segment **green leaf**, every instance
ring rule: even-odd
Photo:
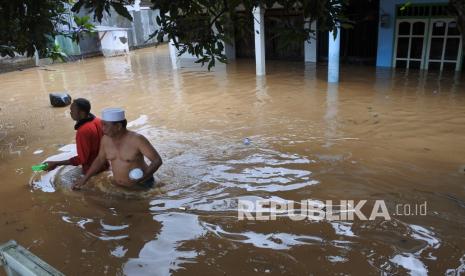
[[[127,9],[123,4],[115,2],[111,2],[111,5],[115,10],[118,14],[126,18],[131,21],[133,21],[133,18]]]
[[[210,71],[212,67],[216,66],[215,65],[215,59],[211,59],[208,65],[208,70]]]
[[[71,11],[75,13],[79,13],[80,10],[84,4],[84,1],[82,0],[80,0],[76,2],[71,9]]]
[[[354,25],[349,23],[341,23],[341,27],[346,29],[350,29],[354,28]]]
[[[68,56],[62,50],[59,44],[55,42],[51,49],[48,49],[47,57],[51,58],[53,61],[57,61],[58,60],[64,62]]]
[[[408,1],[400,7],[400,10],[403,11],[404,10],[412,4],[411,1]]]

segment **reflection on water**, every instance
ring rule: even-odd
[[[325,147],[329,147],[333,144],[333,140],[337,135],[337,128],[338,120],[337,122],[338,104],[338,85],[336,84],[329,83],[328,86],[326,104],[327,104],[325,116],[326,130],[325,134],[327,143],[326,141]]]
[[[180,269],[182,264],[191,263],[195,263],[195,259],[200,253],[195,250],[182,250],[182,243],[189,240],[194,240],[200,238],[205,232],[204,228],[200,226],[198,217],[194,215],[178,213],[154,215],[154,219],[161,222],[162,226],[162,230],[154,241],[150,241],[144,245],[139,254],[138,258],[128,260],[123,269],[124,273],[130,275],[148,275],[152,274],[163,275],[168,275],[172,272]]]
[[[203,275],[270,274],[280,275],[365,274],[457,275],[465,271],[465,241],[463,237],[465,196],[463,177],[465,148],[460,146],[465,134],[465,100],[463,75],[397,71],[360,67],[344,67],[341,71],[341,84],[326,84],[326,69],[319,65],[269,61],[268,76],[256,78],[252,60],[241,60],[217,67],[212,73],[186,62],[178,72],[171,69],[167,49],[163,47],[139,50],[126,57],[97,58],[0,75],[4,97],[0,98],[0,163],[1,190],[0,237],[15,239],[67,274],[92,274],[165,275],[198,272]],[[66,159],[75,154],[74,131],[68,108],[50,108],[47,93],[64,90],[74,97],[89,97],[94,114],[109,106],[120,106],[126,109],[130,128],[146,136],[163,156],[164,164],[156,176],[160,187],[145,193],[130,191],[112,186],[106,173],[94,178],[84,191],[74,192],[68,188],[80,174],[79,169],[66,167],[30,176],[29,166],[47,160]],[[287,202],[298,208],[300,202],[308,200],[321,205],[327,200],[385,200],[393,220],[360,221],[292,220],[283,212],[276,212],[276,221],[238,221],[237,214],[239,200],[258,202],[265,199],[274,202]],[[397,204],[420,204],[427,201],[428,216],[394,216]]]

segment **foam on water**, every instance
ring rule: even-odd
[[[447,276],[451,276],[464,275],[465,273],[465,255],[463,255],[460,259],[459,261],[460,263],[458,267],[454,269],[447,269],[446,273],[444,274]]]
[[[56,173],[56,171],[52,171],[47,173],[43,174],[39,172],[34,173],[31,177],[30,181],[29,182],[32,188],[35,189],[40,190],[43,192],[52,193],[56,191],[55,187],[53,183]]]
[[[333,263],[344,263],[348,261],[348,259],[340,256],[326,256],[327,260]]]
[[[410,224],[409,226],[412,231],[411,236],[413,238],[417,240],[421,240],[426,242],[428,246],[423,247],[423,248],[416,253],[417,255],[421,254],[424,250],[428,248],[437,249],[441,244],[439,239],[435,237],[435,233],[423,227],[418,225]]]
[[[428,275],[428,271],[424,263],[417,259],[417,257],[410,253],[402,253],[404,254],[399,254],[390,259],[391,262],[398,265],[402,267],[408,271],[410,275],[415,276],[421,276]]]
[[[225,212],[230,212],[236,215],[239,209],[247,208],[242,211],[247,211],[253,213],[261,212],[264,213],[273,213],[277,215],[287,216],[287,212],[299,212],[299,209],[302,202],[284,199],[278,196],[260,197],[258,196],[246,195],[238,197],[227,197],[229,193],[221,193],[222,190],[216,190],[207,199],[205,194],[197,195],[186,195],[186,197],[178,198],[173,197],[177,194],[174,192],[168,192],[164,197],[155,199],[150,202],[150,210],[154,212],[167,211],[173,211],[181,208],[191,211]],[[259,202],[274,203],[277,205],[284,205],[293,206],[294,209],[290,209],[286,210],[282,209],[272,209],[268,206],[262,206]],[[324,202],[316,200],[306,200],[315,206],[319,205],[323,206]],[[240,200],[246,201],[253,204],[250,206],[237,206]]]
[[[331,225],[335,231],[337,235],[347,236],[350,237],[354,237],[356,236],[351,229],[352,223],[348,222],[331,222]]]
[[[382,253],[378,254],[375,250],[371,250],[367,257],[369,262],[376,267],[380,267],[386,272],[397,274],[403,269],[407,270],[409,275],[428,275],[428,268],[423,260],[438,260],[433,254],[441,245],[441,241],[433,231],[423,226],[405,223],[396,219],[379,224],[383,226],[381,229],[377,229],[377,232],[385,230],[387,240],[382,241],[391,246],[394,245],[395,249],[392,256],[386,256]],[[399,233],[400,236],[396,237],[393,233]],[[399,237],[402,241],[398,241]],[[367,224],[368,227],[372,224]]]
[[[289,249],[294,246],[301,245],[320,244],[324,242],[322,238],[314,236],[304,235],[297,235],[286,233],[276,233],[266,234],[258,233],[250,231],[242,232],[235,233],[224,230],[221,226],[207,223],[203,223],[203,226],[209,231],[221,238],[241,243],[251,244],[259,248],[268,248],[278,250],[285,250]]]
[[[54,183],[57,174],[62,168],[57,168],[49,172],[38,172],[33,174],[29,182],[32,187],[36,189],[40,190],[44,192],[56,192],[56,187]],[[43,162],[50,161],[55,161],[66,160],[76,155],[76,144],[71,144],[60,147],[58,150],[60,153],[46,158]]]
[[[130,128],[136,127],[137,126],[141,126],[146,124],[148,120],[148,116],[146,115],[141,115],[136,119],[127,123],[127,127]]]
[[[100,220],[100,224],[104,230],[109,231],[117,231],[126,229],[130,226],[126,224],[120,225],[112,225],[106,224],[102,221],[104,220]]]
[[[306,164],[315,163],[315,160],[311,160],[305,157],[300,156],[296,154],[292,154],[278,153],[271,151],[267,151],[263,150],[262,149],[263,153],[255,153],[242,159],[237,160],[233,159],[234,160],[229,160],[225,163],[234,164],[255,164],[278,165],[301,164]]]
[[[218,165],[211,167],[212,173],[204,177],[204,181],[215,183],[229,187],[235,187],[247,190],[248,191],[266,191],[270,192],[285,191],[300,189],[309,186],[315,185],[319,183],[317,180],[310,180],[311,171],[291,169],[280,167],[263,167],[245,168],[238,172],[235,172],[236,168],[226,165]]]
[[[95,219],[89,218],[85,218],[69,215],[71,214],[61,215],[62,220],[68,223],[73,224],[84,230],[86,234],[93,237],[103,241],[112,241],[125,239],[129,235],[120,233],[123,230],[127,230],[127,225],[115,226],[105,224],[100,220],[98,224],[97,224]]]
[[[117,246],[114,250],[110,251],[110,254],[116,257],[120,258],[124,257],[126,253],[129,250],[127,249],[126,249],[122,246]]]

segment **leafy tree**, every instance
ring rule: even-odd
[[[77,1],[73,1],[75,3],[71,10],[77,13],[83,8],[94,15],[94,19],[101,22],[105,12],[109,15],[111,15],[111,7],[119,14],[125,17],[132,22],[132,17],[124,5],[130,5],[134,4],[134,0],[79,0]]]
[[[64,35],[78,42],[81,34],[87,32],[93,32],[93,25],[89,23],[89,16],[80,17],[76,16],[72,17],[69,9],[70,5],[67,0],[9,0],[0,2],[0,55],[13,57],[17,54],[24,54],[28,56],[33,56],[36,50],[41,57],[49,57],[55,60],[64,60],[68,57],[63,53],[61,48],[55,42],[56,35]],[[74,24],[69,20],[74,18]]]
[[[79,42],[83,33],[88,33],[95,32],[95,26],[91,23],[90,22],[90,17],[86,15],[81,17],[74,15],[73,17],[76,27],[74,27],[72,32],[68,33],[67,32],[67,36],[70,36],[73,41]]]
[[[64,14],[66,12],[64,0],[8,0],[6,1],[1,1],[0,8],[0,53],[2,57],[7,55],[14,57],[15,53],[33,55],[36,49],[42,56],[46,55],[48,46],[51,47],[50,42],[59,32],[57,27],[61,24],[67,24]]]

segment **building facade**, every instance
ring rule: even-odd
[[[410,1],[410,4],[406,6],[402,5],[407,1],[397,0],[380,0],[379,15],[378,43],[376,65],[380,67],[408,68],[430,70],[450,70],[461,71],[463,62],[462,41],[455,18],[448,15],[448,0],[418,0]]]
[[[294,43],[291,48],[283,49],[278,49],[275,44],[279,43],[279,38],[270,39],[273,35],[273,17],[291,17],[288,19],[304,21],[302,13],[288,14],[280,14],[280,7],[276,6],[271,9],[261,9],[261,13],[253,13],[255,25],[259,22],[265,26],[255,26],[255,30],[250,37],[244,36],[236,36],[235,43],[235,52],[238,58],[256,58],[257,68],[264,68],[265,60],[275,59],[300,60],[307,62],[328,62],[329,68],[335,60],[342,63],[370,65],[380,67],[446,71],[461,71],[464,57],[462,49],[462,38],[455,17],[450,15],[448,4],[448,0],[359,0],[350,2],[346,10],[347,17],[354,22],[353,28],[339,30],[337,43],[333,43],[331,39],[332,34],[319,29],[318,22],[312,22],[312,29],[318,30],[310,40],[298,45]],[[258,52],[262,54],[257,45],[265,44],[264,59],[254,54]],[[258,32],[258,27],[265,29],[262,33]],[[328,57],[339,57],[332,60]]]

